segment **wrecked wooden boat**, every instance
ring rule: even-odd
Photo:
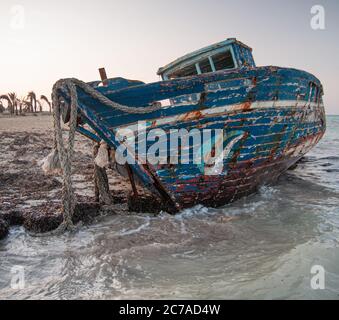
[[[101,96],[100,97],[76,83],[77,91],[77,131],[99,143],[105,141],[110,151],[117,151],[122,146],[127,158],[134,160],[125,165],[117,165],[118,169],[126,169],[132,179],[139,182],[163,202],[173,212],[199,204],[213,207],[222,205],[254,192],[262,185],[273,183],[284,172],[308,152],[322,137],[325,131],[325,115],[322,97],[323,89],[319,80],[311,74],[300,70],[270,66],[256,67],[251,48],[237,40],[232,38],[188,54],[159,69],[158,74],[162,77],[162,81],[148,84],[122,78],[104,79],[86,84]],[[201,148],[195,149],[194,143],[185,146],[191,156],[198,152],[203,160],[199,163],[178,161],[170,162],[171,157],[176,152],[167,141],[168,151],[163,156],[169,161],[156,163],[148,161],[146,152],[154,145],[157,135],[153,133],[150,140],[148,134],[158,128],[167,134],[174,129],[185,129],[190,139],[192,129],[212,131],[210,141],[205,143],[204,139],[200,137]],[[65,123],[70,119],[70,92],[66,89],[57,89],[57,98],[63,102],[62,114]],[[222,151],[221,169],[216,173],[208,170],[212,166],[207,160],[212,159],[218,144]],[[132,149],[131,140],[145,143],[146,150],[140,151],[140,145]],[[138,126],[141,121],[144,126],[144,135],[140,136]],[[222,139],[216,137],[215,130],[222,130]],[[120,132],[127,132],[126,136]]]

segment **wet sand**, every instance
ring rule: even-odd
[[[6,234],[10,225],[24,225],[26,229],[36,232],[45,232],[56,228],[62,220],[61,208],[62,180],[60,175],[46,175],[41,168],[41,160],[51,152],[53,144],[53,123],[51,115],[42,115],[34,116],[7,117],[0,117],[0,237]],[[73,179],[77,201],[82,204],[76,209],[75,222],[92,217],[99,213],[98,205],[94,203],[93,161],[92,152],[93,142],[77,134],[75,140],[75,153],[73,165]],[[112,194],[116,202],[120,204],[126,204],[128,195],[131,191],[129,182],[111,170],[107,170]],[[67,128],[63,134],[67,134]]]

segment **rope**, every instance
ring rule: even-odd
[[[74,151],[74,141],[77,122],[77,107],[78,109],[76,86],[72,83],[68,81],[64,83],[63,88],[67,88],[69,92],[71,100],[70,109],[71,107],[68,141],[68,148],[66,149],[62,135],[62,132],[60,116],[61,108],[57,93],[59,87],[55,85],[53,88],[52,99],[54,107],[53,113],[55,130],[54,143],[56,145],[60,163],[61,165],[63,180],[62,196],[63,214],[63,221],[57,229],[51,232],[53,234],[58,234],[62,233],[66,230],[73,230],[74,228],[72,218],[74,212],[75,204],[74,192],[72,184],[71,172],[72,166],[72,159]]]
[[[153,105],[146,107],[135,107],[125,106],[115,102],[109,99],[104,95],[86,83],[82,81],[75,78],[71,78],[67,79],[61,79],[54,85],[53,89],[53,93],[57,94],[57,90],[60,89],[71,86],[76,86],[80,88],[89,95],[95,99],[96,99],[101,103],[105,105],[126,113],[135,114],[141,114],[150,113],[162,109],[161,105]],[[77,98],[77,94],[76,89],[74,97]],[[72,94],[71,96],[71,102],[72,100]]]
[[[101,103],[112,108],[126,113],[139,114],[150,113],[161,109],[161,106],[155,104],[147,107],[131,107],[122,105],[112,101],[89,85],[82,81],[74,78],[67,79],[62,79],[56,82],[53,88],[52,96],[54,124],[54,148],[58,154],[61,166],[63,179],[62,197],[63,213],[63,221],[56,230],[44,234],[47,235],[51,235],[60,234],[67,230],[74,230],[72,219],[74,213],[75,201],[71,175],[72,163],[72,159],[74,152],[74,141],[77,123],[78,100],[77,87],[81,88],[87,94]],[[70,100],[70,119],[68,141],[68,148],[66,148],[63,140],[60,116],[61,112],[61,103],[58,95],[59,89],[68,92]]]

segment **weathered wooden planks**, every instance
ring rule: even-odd
[[[165,202],[171,200],[177,209],[200,203],[215,206],[234,200],[257,189],[260,185],[274,181],[279,175],[296,162],[318,142],[324,133],[326,127],[321,84],[317,78],[306,72],[294,69],[274,67],[256,67],[250,49],[233,42],[233,51],[237,64],[240,68],[203,74],[196,76],[148,84],[119,78],[109,79],[106,87],[97,87],[98,90],[112,100],[124,105],[142,108],[156,102],[167,100],[171,101],[157,111],[137,115],[114,110],[100,103],[79,90],[79,104],[82,121],[94,129],[98,137],[104,140],[113,148],[117,148],[121,143],[115,134],[120,127],[127,127],[134,131],[139,121],[145,121],[147,132],[153,129],[160,129],[168,135],[172,129],[224,130],[224,144],[230,143],[229,137],[239,136],[223,160],[223,170],[217,175],[208,175],[196,163],[164,165],[142,164],[138,162],[131,164],[132,171],[147,188],[163,197]],[[130,158],[139,152],[138,148],[128,152]],[[193,157],[194,145],[190,145],[188,152]],[[167,157],[175,152],[169,146]],[[147,149],[152,145],[152,141],[145,141]],[[67,93],[61,93],[67,101]]]

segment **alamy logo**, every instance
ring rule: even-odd
[[[24,29],[25,25],[25,10],[23,6],[21,5],[16,5],[12,7],[11,7],[10,11],[11,15],[10,27],[15,30],[17,30]]]
[[[325,270],[323,266],[319,265],[313,265],[311,269],[311,274],[315,275],[311,277],[311,288],[314,290],[324,290],[325,288]]]
[[[314,5],[313,7],[312,5],[311,11],[312,17],[310,23],[312,29],[315,30],[325,30],[325,10],[323,6],[321,5]]]
[[[238,130],[228,132],[222,129],[192,129],[189,131],[185,129],[169,129],[166,133],[163,129],[157,128],[147,130],[147,122],[143,121],[139,121],[136,127],[121,128],[117,130],[116,135],[120,144],[115,153],[115,162],[123,166],[125,163],[134,164],[137,162],[140,164],[162,165],[193,164],[205,175],[220,175],[224,170],[224,166],[234,153],[234,151],[241,142],[246,140],[249,135],[246,131]]]
[[[16,265],[11,268],[11,272],[12,276],[10,285],[12,289],[16,290],[20,290],[25,288],[25,271],[23,266]]]

